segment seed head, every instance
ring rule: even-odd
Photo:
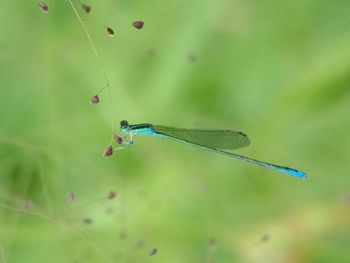
[[[118,144],[122,144],[123,140],[123,138],[117,134],[115,134],[114,137],[116,143]]]
[[[98,104],[100,100],[99,101],[99,96],[98,95],[95,95],[90,99],[90,103],[93,104]]]
[[[110,191],[108,195],[108,199],[113,199],[119,194],[117,192],[111,191]]]
[[[136,28],[137,29],[142,29],[144,25],[144,22],[142,21],[136,21],[132,23],[132,26]]]
[[[38,1],[39,8],[40,8],[42,12],[47,13],[48,13],[48,8],[47,4],[43,3],[45,2],[40,1],[39,3]]]
[[[109,146],[104,150],[103,155],[103,156],[107,158],[108,157],[109,157],[113,154],[113,150],[112,146]]]
[[[71,202],[74,201],[75,198],[74,193],[70,192],[69,193],[68,192],[66,196],[67,200],[67,201]]]
[[[193,63],[193,61],[194,63],[197,59],[196,55],[195,55],[191,53],[189,54],[188,54],[187,58],[188,56],[188,61]]]
[[[92,219],[90,218],[86,218],[82,221],[86,224],[91,224],[92,223]]]
[[[82,4],[82,8],[86,13],[90,13],[91,9],[91,7],[90,6],[86,4]]]
[[[150,251],[149,256],[151,256],[155,255],[158,251],[158,249],[156,248],[154,248]]]
[[[265,242],[269,241],[270,237],[268,234],[264,234],[261,238],[261,242]]]
[[[114,35],[114,30],[112,28],[108,27],[107,28],[107,32],[110,36],[111,37],[115,36]]]

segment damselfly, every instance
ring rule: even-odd
[[[150,123],[131,125],[124,119],[120,124],[120,130],[124,135],[125,137],[129,135],[130,139],[127,145],[133,144],[133,137],[136,135],[151,135],[157,137],[170,139],[196,147],[221,154],[238,159],[246,161],[253,164],[277,171],[286,174],[300,178],[305,178],[308,176],[302,171],[287,167],[282,166],[260,161],[241,155],[226,151],[224,150],[232,150],[248,146],[250,143],[248,136],[242,132],[230,130],[220,130],[198,129],[186,129],[163,126],[148,124]]]

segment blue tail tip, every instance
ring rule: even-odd
[[[281,170],[279,170],[286,174],[302,179],[306,179],[308,177],[306,173],[300,170],[298,170],[290,168],[286,168]]]
[[[304,172],[299,170],[296,170],[295,173],[292,174],[292,175],[302,179],[307,179],[308,175]]]

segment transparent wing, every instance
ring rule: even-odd
[[[198,145],[212,148],[232,150],[248,146],[250,143],[248,136],[242,132],[230,130],[218,130],[196,129],[188,129],[176,128],[164,126],[153,125],[154,130],[158,133],[181,140],[187,142]]]

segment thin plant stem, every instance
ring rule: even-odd
[[[85,32],[91,46],[95,55],[97,60],[100,67],[101,72],[106,82],[106,84],[104,88],[101,91],[106,88],[108,88],[109,98],[112,105],[116,110],[116,107],[111,96],[111,92],[110,83],[106,73],[99,55],[95,46],[93,42],[90,34],[88,30],[78,12],[75,6],[72,1],[73,0],[68,0],[77,18]]]

